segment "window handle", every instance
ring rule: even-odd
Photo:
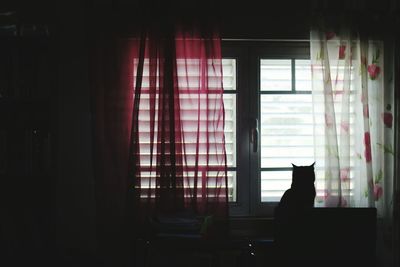
[[[253,147],[253,151],[255,154],[258,150],[258,137],[259,133],[258,126],[258,119],[254,119],[253,121],[253,125],[251,129],[251,142]]]

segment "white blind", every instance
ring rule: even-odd
[[[316,143],[314,136],[323,136],[325,123],[323,105],[313,102],[311,92],[312,88],[310,60],[287,60],[260,60],[260,71],[261,76],[260,101],[260,116],[261,150],[260,155],[261,169],[261,198],[263,202],[278,202],[286,189],[290,188],[292,176],[292,171],[283,168],[290,168],[292,163],[296,165],[309,165],[316,161],[316,178],[317,202],[324,194],[324,169],[325,163],[324,155],[325,143]],[[354,108],[352,104],[355,96],[350,94],[350,121],[349,125],[350,135],[351,156],[355,154],[354,149]],[[342,98],[340,89],[343,82],[343,77],[339,75],[336,79],[335,101],[340,103]],[[354,179],[354,158],[352,158],[349,173],[350,180]],[[332,72],[336,74],[341,65],[332,63]],[[341,122],[340,111],[335,121]],[[313,116],[313,110],[323,116]],[[336,129],[340,133],[340,122]],[[349,190],[352,190],[352,182]]]
[[[214,70],[220,68],[219,61],[208,60],[208,73],[206,81],[199,79],[201,62],[197,59],[177,59],[177,77],[179,88],[179,105],[181,117],[181,127],[183,134],[181,144],[174,144],[184,146],[185,162],[189,168],[183,172],[184,186],[190,188],[194,186],[196,155],[198,155],[198,177],[207,177],[207,187],[212,188],[217,176],[222,175],[218,168],[223,157],[223,151],[218,143],[222,140],[213,139],[215,132],[215,122],[207,120],[206,116],[214,116],[214,110],[222,108],[217,91],[213,95],[213,89],[221,88],[221,74]],[[162,152],[157,151],[156,139],[158,132],[155,127],[152,147],[151,142],[151,115],[154,111],[156,126],[158,120],[158,107],[159,95],[155,94],[155,101],[154,110],[151,109],[149,59],[144,59],[142,90],[140,101],[139,124],[140,164],[142,197],[147,196],[147,189],[151,192],[156,186],[156,174],[152,166],[157,160],[157,155]],[[236,61],[231,59],[222,60],[224,90],[230,93],[224,94],[223,101],[225,112],[225,125],[224,129],[227,166],[231,168],[228,172],[228,197],[231,202],[236,200],[236,156],[236,94],[232,93],[236,88]],[[155,73],[155,90],[159,89],[158,85],[163,77],[159,77],[159,73]],[[200,83],[206,82],[208,94],[199,91]],[[197,188],[204,186],[204,179],[198,179]],[[135,71],[139,60],[134,59]],[[197,136],[198,126],[200,134]],[[196,144],[199,137],[199,146]],[[198,194],[202,194],[200,189]],[[150,195],[154,197],[154,193]]]
[[[228,197],[229,201],[234,202],[236,201],[237,191],[236,184],[236,166],[237,162],[236,149],[236,118],[237,114],[236,112],[237,94],[236,90],[237,88],[236,65],[236,59],[230,59],[226,58],[222,60],[223,68],[223,79],[224,97],[225,119],[225,144],[228,161],[227,160],[227,165],[230,170],[228,173]]]
[[[261,95],[260,101],[261,111],[261,168],[268,168],[272,169],[261,171],[261,197],[262,201],[279,201],[282,195],[286,189],[290,188],[291,180],[291,171],[287,170],[272,170],[275,168],[287,168],[293,166],[290,164],[301,165],[311,165],[314,161],[313,119],[312,108],[312,98],[311,94],[292,94],[288,95],[282,94],[268,94],[266,95]]]
[[[314,161],[313,115],[312,97],[311,92],[311,69],[309,60],[275,59],[260,59],[260,66],[260,141],[261,149],[260,153],[261,171],[261,200],[264,202],[278,202],[285,191],[290,188],[292,176],[291,164],[302,165],[311,165]]]

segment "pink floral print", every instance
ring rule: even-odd
[[[348,133],[349,131],[349,122],[344,121],[342,122],[341,123],[341,128],[344,132]]]
[[[374,197],[375,201],[377,201],[382,197],[383,193],[383,189],[381,185],[379,184],[374,184],[374,189],[373,187],[374,191],[373,189],[374,193]]]
[[[346,53],[346,45],[340,45],[339,48],[339,59],[344,59],[346,54],[345,51]]]
[[[334,38],[336,34],[332,31],[329,31],[325,33],[327,41],[328,40],[330,40]]]
[[[372,156],[371,149],[370,134],[369,132],[365,132],[364,137],[365,153],[365,158],[367,163],[370,162],[371,162]]]
[[[350,168],[348,167],[346,168],[344,168],[340,170],[340,179],[344,182],[349,181],[350,177]]]
[[[382,115],[383,120],[384,124],[387,128],[392,128],[393,116],[391,112],[384,112]]]
[[[331,127],[333,126],[333,119],[331,115],[329,114],[325,114],[325,122],[326,126],[330,128]]]
[[[380,67],[378,66],[374,63],[367,66],[369,67],[367,69],[369,76],[371,80],[375,80],[378,76],[380,73]]]
[[[369,118],[369,109],[368,105],[363,105],[363,114],[364,118]]]
[[[362,103],[364,103],[366,99],[366,97],[364,93],[361,93],[361,95],[360,99]]]

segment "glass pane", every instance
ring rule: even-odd
[[[225,136],[225,145],[227,157],[227,167],[236,167],[236,94],[224,94],[225,121],[225,126],[224,130]]]
[[[236,59],[222,59],[223,75],[223,86],[224,90],[236,90]]]
[[[200,198],[203,186],[206,184],[211,197],[213,194],[212,192],[220,189],[216,185],[216,178],[220,179],[222,174],[221,172],[209,171],[199,171],[196,176],[201,178],[197,180],[197,184],[196,187]],[[150,190],[150,197],[155,198],[155,190],[154,190],[157,186],[157,175],[155,171],[151,172],[147,171],[141,171],[141,186],[140,184],[142,198],[147,198]],[[236,202],[237,198],[237,186],[236,171],[228,171],[227,174],[228,200],[231,202]],[[195,188],[195,171],[190,171],[188,172],[184,172],[184,188]],[[186,197],[189,197],[193,190],[188,190]],[[207,183],[204,183],[204,178],[207,179]]]
[[[282,60],[260,59],[260,91],[291,91],[292,89],[291,60]]]
[[[292,175],[291,169],[286,171],[261,171],[261,202],[279,202],[281,198],[285,191],[291,187]],[[324,195],[325,189],[325,181],[323,178],[317,179],[315,182],[316,194],[315,204],[317,207]],[[315,173],[316,177],[323,177],[324,172],[324,168],[316,168]],[[353,185],[350,186],[353,188]]]
[[[291,187],[291,181],[292,171],[261,171],[261,202],[279,202],[285,190]]]
[[[260,126],[261,164],[261,168],[276,167],[291,167],[291,164],[302,165],[312,164],[314,160],[313,137],[312,94],[300,95],[296,94],[290,95],[269,94],[260,96],[260,106],[261,122]]]
[[[296,83],[295,87],[297,91],[311,91],[312,89],[311,74],[311,64],[310,60],[295,60],[295,71]]]
[[[228,171],[227,176],[228,174],[228,201],[231,202],[236,202],[237,200],[237,180],[236,171]]]

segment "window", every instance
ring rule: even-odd
[[[185,152],[184,163],[177,161],[177,165],[184,175],[174,177],[183,185],[179,188],[185,188],[183,196],[188,197],[196,194],[199,196],[205,192],[196,189],[207,188],[209,192],[208,197],[218,197],[219,185],[216,181],[225,174],[225,167],[220,164],[225,155],[223,151],[222,139],[223,135],[222,130],[215,134],[215,122],[209,119],[218,109],[222,110],[222,102],[220,98],[221,80],[220,61],[215,62],[208,58],[204,66],[202,60],[195,58],[185,59],[179,57],[176,61],[177,81],[179,85],[179,105],[174,106],[174,111],[180,115],[179,126],[175,126],[175,131],[183,131],[182,139],[178,142],[173,142],[174,146],[180,147],[176,150]],[[162,146],[157,146],[161,143],[157,137],[161,131],[158,127],[164,119],[160,112],[160,99],[159,90],[163,77],[159,69],[161,63],[144,59],[140,99],[140,111],[138,116],[139,142],[139,164],[137,168],[140,173],[140,193],[142,198],[156,198],[156,189],[161,187],[157,178],[160,173],[155,164],[162,154]],[[226,160],[228,168],[228,199],[232,202],[236,201],[236,109],[236,103],[235,60],[224,59],[222,63],[225,76],[223,77],[225,86],[224,94],[225,116],[225,126]],[[203,81],[200,74],[206,64],[208,91],[200,89],[200,85]],[[134,74],[138,67],[139,61],[136,57],[133,62],[134,66]],[[203,184],[204,180],[197,177],[207,177],[207,184]],[[182,176],[189,179],[178,179]],[[177,156],[182,156],[178,151]]]
[[[230,205],[231,215],[273,215],[273,209],[280,199],[285,190],[290,187],[292,163],[300,165],[310,164],[314,163],[313,122],[313,112],[311,88],[311,69],[309,55],[309,44],[305,42],[248,42],[227,41],[223,42],[223,52],[224,62],[232,62],[224,65],[224,87],[226,98],[225,106],[227,114],[236,114],[236,123],[231,124],[234,120],[227,116],[228,125],[236,125],[236,133],[226,132],[227,140],[236,138],[236,149],[227,148],[227,151],[236,151],[236,165],[231,165],[236,180],[232,189],[235,196]],[[236,104],[232,101],[233,96],[237,99]]]
[[[261,202],[279,202],[282,195],[285,190],[290,187],[291,181],[291,164],[302,165],[312,163],[314,158],[313,143],[313,121],[312,106],[310,60],[300,59],[260,59],[260,85],[258,90],[260,107],[259,115],[260,117],[260,162]]]
[[[236,139],[236,119],[237,115],[236,113],[237,94],[236,87],[237,83],[236,79],[237,75],[236,70],[236,60],[232,58],[226,58],[222,60],[223,68],[224,101],[225,117],[225,144],[227,157],[228,175],[228,198],[230,202],[236,202],[236,197],[237,189],[236,182],[237,178],[236,173],[237,173],[236,164],[236,146],[237,148]]]
[[[275,207],[285,190],[289,188],[291,183],[292,164],[301,165],[311,165],[315,160],[319,163],[316,169],[316,188],[317,192],[316,203],[324,196],[325,187],[324,178],[324,163],[323,152],[324,144],[315,144],[314,134],[323,134],[322,127],[326,121],[316,121],[313,112],[323,112],[318,105],[313,105],[310,52],[309,42],[260,42],[224,41],[222,66],[223,74],[225,121],[225,145],[228,170],[228,194],[231,215],[272,215]],[[154,172],[147,170],[150,163],[150,135],[149,98],[144,93],[141,99],[144,108],[140,116],[142,131],[141,137],[142,183],[143,194],[154,196],[152,190],[155,186]],[[187,92],[180,95],[182,107],[190,110],[190,90],[195,87],[197,81],[183,78],[187,67],[191,74],[196,74],[198,62],[194,59],[177,61],[178,81],[188,88]],[[146,59],[144,63],[143,89],[147,90],[149,86],[149,63]],[[183,118],[183,127],[191,127],[196,119],[189,116]],[[349,179],[354,177],[356,170],[352,164],[348,172]],[[191,150],[191,136],[184,141]],[[335,62],[333,68],[341,68],[341,62]],[[208,73],[212,85],[214,74]],[[338,76],[336,82],[341,83],[344,78]],[[355,142],[353,134],[350,141],[353,147]],[[350,134],[352,130],[353,119],[350,119]],[[341,94],[337,91],[335,96],[340,100]],[[313,149],[319,145],[322,151]],[[350,148],[350,155],[356,154]],[[355,96],[351,95],[350,101],[353,101]],[[209,173],[210,178],[217,174]],[[350,191],[354,187],[351,182]],[[194,170],[190,175],[195,176]]]

